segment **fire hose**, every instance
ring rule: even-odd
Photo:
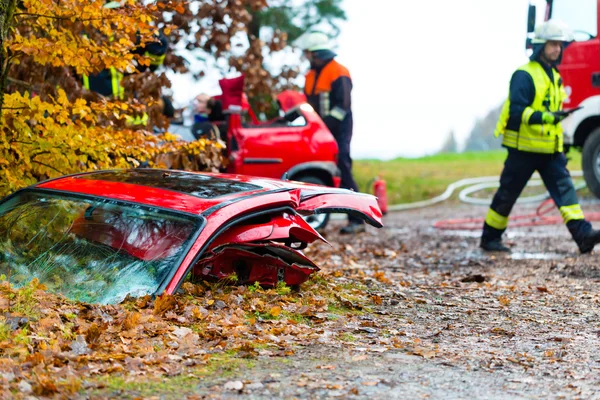
[[[440,195],[430,199],[416,202],[388,206],[388,212],[394,212],[421,208],[430,206],[448,200],[457,189],[462,187],[467,186],[459,192],[458,197],[461,202],[474,205],[490,206],[491,199],[470,197],[475,193],[482,190],[499,186],[499,176],[488,176],[462,179],[449,185],[445,191]],[[556,208],[548,192],[537,195],[521,197],[517,200],[517,204],[541,202],[534,212],[525,214],[510,215],[510,227],[518,227],[561,224],[563,217],[548,215]],[[445,230],[481,230],[485,217],[474,218],[447,219],[435,222],[433,226],[438,229]],[[600,221],[600,212],[586,213],[586,220]],[[540,186],[544,184],[537,175],[528,182],[527,186]],[[583,177],[582,171],[571,171],[571,177]],[[576,184],[576,190],[580,190],[586,187],[585,183]]]

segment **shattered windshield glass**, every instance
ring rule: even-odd
[[[68,298],[85,302],[106,304],[120,302],[128,295],[135,297],[154,293],[170,270],[177,267],[180,258],[200,226],[201,220],[190,216],[179,215],[155,208],[63,195],[25,191],[0,204],[0,275],[5,275],[13,285],[20,287],[36,277],[53,292],[62,294]]]

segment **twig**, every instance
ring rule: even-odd
[[[20,80],[11,77],[7,77],[7,79],[9,82],[17,84],[28,87],[29,88],[33,87],[33,84]]]
[[[62,175],[64,175],[66,174],[62,172],[54,167],[42,162],[35,160],[31,160],[34,162],[51,169],[55,170],[57,172]]]

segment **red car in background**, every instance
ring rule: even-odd
[[[244,76],[230,79],[223,79],[219,81],[223,94],[215,97],[221,101],[224,112],[224,120],[215,122],[221,133],[221,137],[227,144],[226,153],[229,163],[224,172],[236,174],[292,180],[339,188],[341,179],[337,165],[338,149],[337,142],[320,117],[308,103],[302,93],[290,91],[283,92],[278,97],[281,109],[285,114],[278,118],[262,122],[258,120],[243,94]],[[316,229],[324,228],[328,220],[328,214],[310,217],[306,220]]]
[[[0,201],[0,273],[18,288],[36,277],[51,290],[71,299],[93,303],[118,303],[128,296],[174,294],[184,281],[199,279],[214,281],[225,279],[241,284],[277,285],[280,281],[295,287],[302,283],[319,268],[300,251],[310,243],[324,239],[301,217],[315,214],[333,212],[353,213],[375,227],[382,227],[381,213],[375,197],[342,189],[281,180],[237,175],[198,173],[173,170],[134,169],[82,173],[42,182],[16,192]]]

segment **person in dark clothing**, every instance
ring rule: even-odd
[[[508,154],[500,179],[500,186],[493,199],[484,222],[480,245],[486,251],[511,251],[501,242],[501,237],[508,225],[509,214],[525,186],[535,171],[539,173],[547,190],[558,208],[566,225],[581,253],[591,252],[596,244],[600,243],[600,231],[592,229],[591,225],[585,218],[577,198],[576,191],[567,168],[567,160],[563,150],[563,133],[561,122],[569,113],[563,110],[563,103],[567,96],[557,66],[560,62],[564,48],[572,39],[572,34],[565,24],[558,21],[550,20],[538,27],[533,41],[534,47],[529,63],[521,67],[513,74],[510,84],[509,97],[505,103],[495,132],[496,136],[503,135],[503,146],[507,148]]]
[[[196,122],[192,126],[192,134],[196,139],[213,137],[223,139],[221,140],[226,140],[227,130],[226,117],[223,111],[221,100],[214,98],[208,98],[206,105],[206,119]]]
[[[157,33],[153,37],[154,40],[142,45],[138,36],[136,47],[131,53],[144,56],[150,58],[150,66],[140,65],[142,64],[137,65],[137,69],[140,73],[149,70],[153,72],[163,65],[169,46],[168,38],[164,33],[163,29],[159,29]]]
[[[358,192],[358,188],[352,174],[352,160],[350,154],[350,146],[352,137],[353,123],[351,104],[352,81],[348,69],[335,60],[336,53],[332,52],[328,36],[320,32],[308,32],[297,39],[296,45],[302,49],[310,64],[310,69],[305,78],[304,92],[309,103],[321,117],[335,138],[338,145],[338,166],[341,176],[341,187]],[[365,230],[364,221],[349,214],[348,225],[342,228],[340,233],[345,234],[359,233]]]
[[[83,76],[83,86],[89,90],[100,94],[106,97],[111,97],[122,100],[124,97],[124,89],[122,85],[124,74],[113,67],[109,67],[97,73]],[[149,70],[154,72],[159,66],[163,64],[168,48],[168,43],[167,38],[161,30],[155,35],[155,41],[148,43],[144,46],[138,45],[131,53],[147,56],[150,60],[150,66],[141,65],[137,65],[138,72],[142,72]]]

